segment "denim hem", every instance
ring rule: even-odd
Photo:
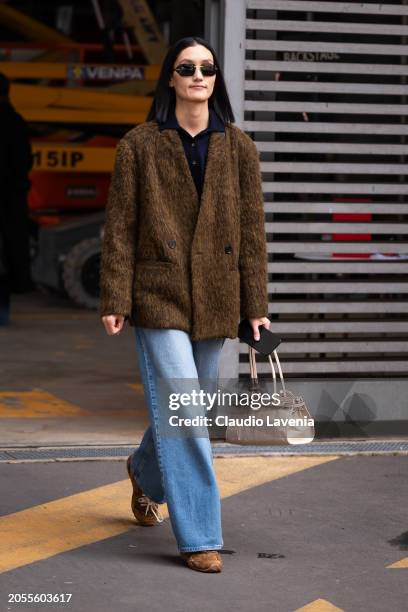
[[[141,475],[142,473],[138,466],[135,467],[133,462],[131,460],[130,472],[131,470],[131,476],[135,481],[139,487],[142,491],[144,495],[146,495],[149,499],[158,504],[162,504],[166,503],[166,501],[164,497],[162,501],[158,501],[155,497],[150,495],[148,490],[146,490],[144,486],[142,486],[141,480],[142,476]],[[143,462],[144,464],[144,459]]]
[[[196,552],[206,550],[218,550],[222,549],[224,545],[220,545],[210,546],[210,545],[198,547],[187,547],[179,548],[179,552]]]
[[[140,475],[140,473],[136,475],[134,471],[133,476],[139,487],[143,492],[143,494],[147,496],[149,499],[158,504],[162,504],[166,503],[165,499],[161,501],[158,501],[155,497],[150,495],[148,491],[141,484],[141,483],[138,478]]]

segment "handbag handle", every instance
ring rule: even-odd
[[[256,360],[255,356],[256,350],[252,347],[248,345],[249,351],[250,374],[251,378],[251,385],[253,388],[257,387],[259,383],[258,381]],[[278,368],[280,379],[282,386],[284,395],[286,395],[286,390],[282,371],[280,363],[276,349],[274,349],[273,352]],[[276,382],[276,373],[271,354],[268,354],[268,358],[271,368],[273,379],[274,393],[278,392],[277,391]]]

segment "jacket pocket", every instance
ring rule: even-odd
[[[135,265],[133,288],[133,308],[139,312],[139,318],[147,325],[159,319],[164,325],[164,321],[179,320],[180,313],[187,317],[190,307],[189,274],[187,270],[175,263],[162,260],[138,260]]]

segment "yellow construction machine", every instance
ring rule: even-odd
[[[30,214],[34,223],[32,272],[34,279],[38,284],[65,292],[79,305],[91,308],[97,307],[99,291],[100,234],[104,219],[104,211],[116,145],[119,138],[129,129],[145,120],[150,106],[162,59],[166,51],[166,44],[145,0],[118,0],[123,16],[123,43],[112,45],[112,50],[119,61],[115,63],[103,62],[103,44],[80,44],[6,4],[0,4],[0,23],[26,37],[27,41],[15,43],[0,43],[0,71],[11,79],[11,102],[30,125],[32,137],[33,161],[29,199]],[[91,0],[99,28],[104,28],[103,16],[97,0]],[[144,58],[145,63],[133,61],[135,56]]]

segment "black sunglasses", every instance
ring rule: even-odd
[[[184,77],[190,77],[194,75],[196,69],[196,65],[192,63],[183,63],[173,69],[181,76]],[[213,64],[204,64],[200,66],[200,68],[203,76],[207,76],[209,77],[215,75],[217,70],[217,66]]]

